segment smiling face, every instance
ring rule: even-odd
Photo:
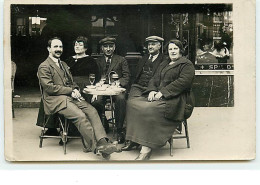
[[[78,42],[76,41],[74,45],[74,50],[76,54],[84,54],[86,52],[87,48],[84,47],[84,43],[82,42]]]
[[[105,44],[103,45],[102,46],[102,50],[105,56],[112,56],[115,50],[115,44]]]
[[[61,41],[57,39],[55,39],[51,41],[51,46],[47,46],[49,47],[47,48],[49,52],[49,54],[53,57],[58,59],[59,58],[60,58],[63,52],[63,45]]]
[[[181,56],[182,58],[182,55],[179,47],[173,43],[170,43],[168,46],[168,50],[169,56],[172,61],[179,59]]]
[[[154,55],[158,54],[161,47],[161,46],[160,42],[148,42],[148,48],[149,54]]]

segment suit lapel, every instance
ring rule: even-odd
[[[100,59],[99,62],[100,70],[102,71],[100,71],[102,74],[103,75],[104,71],[106,75],[107,70],[106,72],[105,70],[106,68],[106,62],[104,54]]]
[[[141,63],[136,74],[137,74],[136,77],[137,79],[138,77],[142,71],[143,67],[145,63],[148,59],[149,56],[147,55],[145,56],[144,56],[140,62],[141,62]]]
[[[158,57],[157,57],[153,63],[154,63],[152,75],[154,75],[158,67],[161,62],[163,55],[160,53]]]
[[[56,70],[63,82],[65,85],[65,82],[63,76],[64,78],[64,71],[59,68],[54,62],[52,59],[48,57],[48,60],[47,58],[49,65],[53,68],[55,69],[53,70]]]
[[[115,56],[112,56],[111,60],[111,64],[110,65],[107,73],[111,72],[113,68],[114,68],[118,61],[116,60]]]
[[[69,70],[68,66],[65,62],[61,61],[64,68],[67,74],[73,83],[73,78]]]

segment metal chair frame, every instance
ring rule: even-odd
[[[185,136],[178,136],[172,135],[172,136],[169,143],[170,143],[170,156],[173,156],[173,139],[185,139],[186,137],[187,144],[187,148],[190,148],[189,136],[188,131],[188,126],[186,118],[183,122],[182,120],[182,122],[177,130],[178,130],[181,135],[182,129],[182,123],[184,126],[185,132]]]
[[[115,118],[114,109],[115,111],[114,103],[112,98],[112,94],[111,96],[104,96],[109,98],[105,98],[104,101],[104,107],[106,104],[106,100],[109,99],[109,102],[111,106],[110,106],[111,108],[110,109],[106,109],[106,106],[103,113],[102,114],[102,123],[104,124],[105,119],[106,115],[105,117],[105,111],[111,111],[111,117],[112,118],[108,119],[108,123],[112,124],[113,136],[113,138],[115,138],[117,127],[116,128]]]
[[[46,128],[46,124],[47,124],[50,118],[50,116],[48,116],[44,115],[44,126],[42,130],[41,129],[40,141],[39,147],[42,148],[43,140],[45,138],[52,138],[61,139],[63,143],[63,147],[64,153],[65,155],[67,152],[67,143],[68,139],[81,139],[82,141],[83,146],[85,149],[87,148],[85,144],[84,140],[82,136],[69,136],[68,133],[69,127],[69,123],[67,119],[65,117],[64,119],[64,123],[62,120],[61,115],[60,115],[57,113],[59,124],[59,130],[60,128],[59,134],[60,134],[59,136],[55,136],[45,135]]]

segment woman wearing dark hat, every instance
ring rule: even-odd
[[[80,88],[82,90],[87,86],[85,85],[90,85],[89,78],[89,74],[95,74],[97,77],[99,73],[99,69],[97,64],[94,58],[86,54],[87,49],[88,45],[88,40],[86,37],[80,36],[73,42],[74,47],[75,55],[67,59],[66,62],[70,68],[70,70],[72,74],[74,80]]]
[[[134,98],[128,101],[127,106],[127,113],[126,117],[127,125],[126,139],[131,140],[133,144],[132,147],[141,145],[142,147],[139,155],[135,160],[148,160],[150,157],[153,149],[159,148],[165,145],[172,135],[177,126],[184,120],[184,111],[186,103],[186,94],[190,91],[195,72],[193,64],[182,55],[184,54],[182,43],[178,40],[170,40],[167,46],[169,57],[160,64],[156,73],[149,83],[146,91],[139,97]]]

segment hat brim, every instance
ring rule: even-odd
[[[150,39],[145,41],[146,42],[160,42],[160,43],[164,41],[162,41],[153,39]]]
[[[115,42],[109,41],[101,43],[102,45],[107,44],[115,44]]]

